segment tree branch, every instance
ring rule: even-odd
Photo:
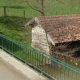
[[[30,8],[41,13],[42,14],[43,14],[42,10],[38,9],[37,6],[33,6],[36,8],[34,8],[30,5],[28,1],[26,1]]]

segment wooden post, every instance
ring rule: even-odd
[[[25,9],[24,11],[24,19],[25,17]]]
[[[4,7],[4,16],[6,16],[6,7]]]

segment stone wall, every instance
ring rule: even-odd
[[[33,28],[32,29],[32,45],[31,43],[32,47],[33,47],[41,51],[47,53],[45,54],[49,54],[49,47],[47,42],[45,30],[40,27],[38,26],[40,25],[37,26]]]

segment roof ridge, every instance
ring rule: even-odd
[[[39,16],[39,18],[44,17],[42,18],[47,17],[79,17],[80,15],[80,14],[68,14],[66,15],[59,15],[47,16]]]

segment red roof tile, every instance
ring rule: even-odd
[[[71,15],[57,16],[42,16],[37,18],[37,19],[36,21],[34,17],[34,19],[33,22],[32,21],[28,23],[28,25],[32,23],[34,22],[35,21],[36,23],[41,25],[46,31],[50,36],[52,39],[52,41],[53,39],[55,43],[59,43],[73,41],[80,40],[80,15],[78,14],[76,15]],[[38,19],[38,23],[37,21]]]
[[[55,42],[56,43],[66,42],[80,40],[80,15],[67,15],[63,16],[46,16],[42,17],[44,16],[38,18],[40,22],[40,23],[42,26],[47,32]]]

